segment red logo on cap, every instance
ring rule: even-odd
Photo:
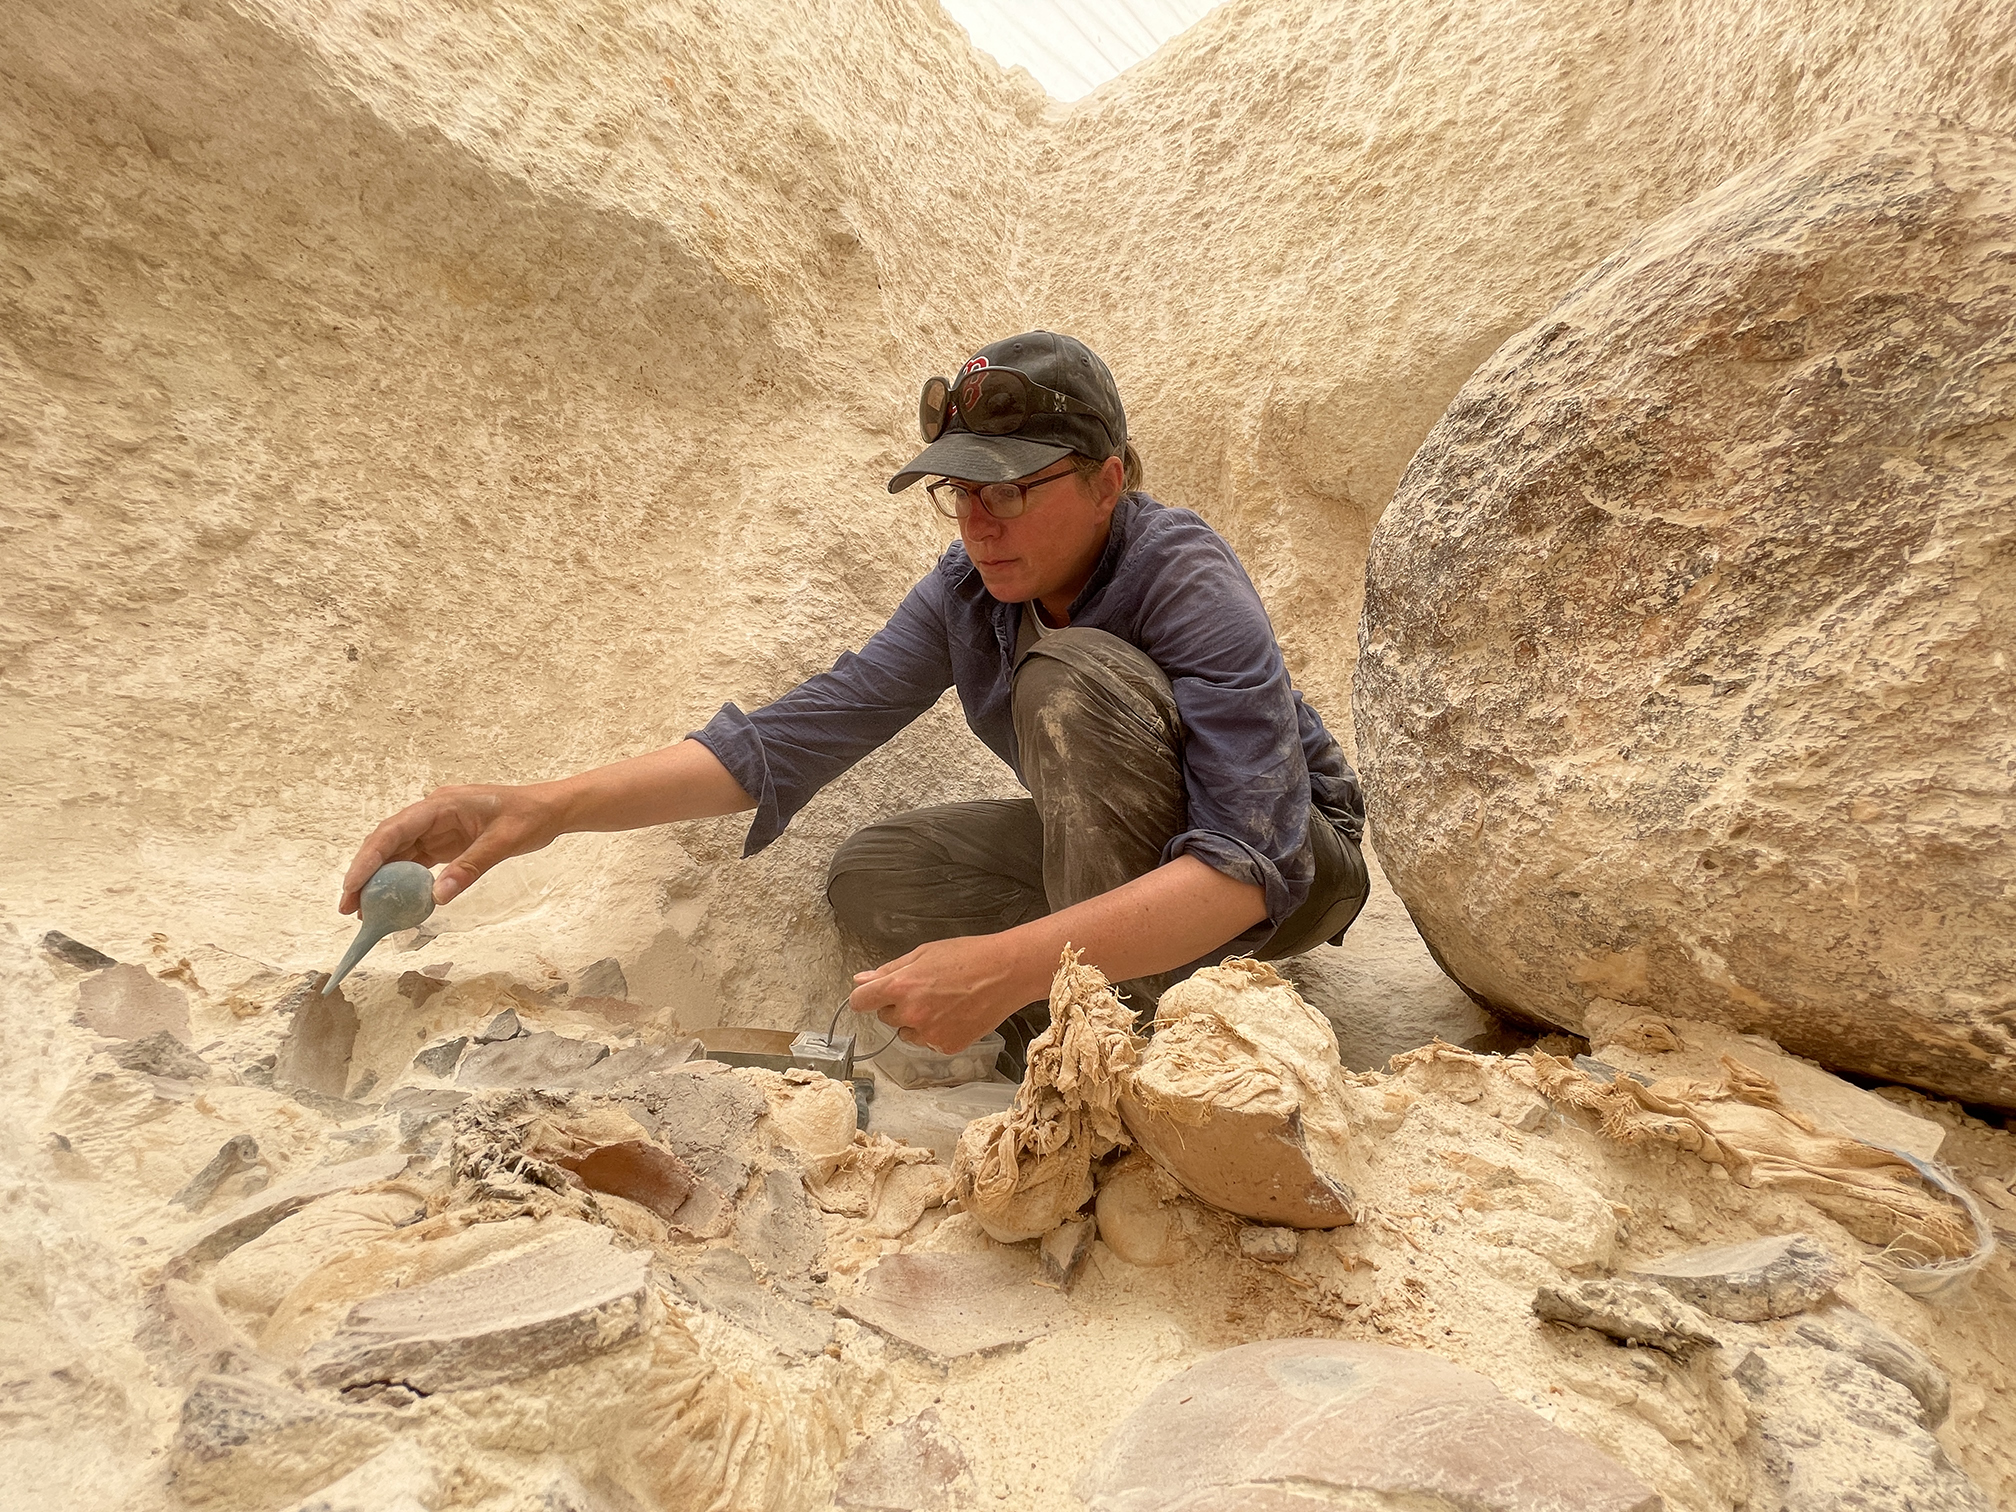
[[[976,355],[967,362],[961,370],[960,375],[962,379],[972,373],[989,367],[988,359],[983,355]]]

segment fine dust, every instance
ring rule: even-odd
[[[1762,1324],[1681,1365],[1534,1317],[1533,1293],[1696,1245],[1807,1231],[1850,1267],[1841,1296],[1950,1374],[1953,1405],[1935,1440],[1994,1500],[2016,1505],[2016,1286],[2007,1242],[1953,1291],[1923,1297],[1808,1188],[1744,1182],[1671,1139],[1624,1142],[1536,1087],[1539,1063],[1442,1051],[1345,1083],[1307,1057],[1280,1082],[1341,1138],[1356,1222],[1302,1230],[1285,1262],[1246,1258],[1241,1223],[1136,1149],[1066,1163],[1103,1227],[1054,1334],[941,1367],[832,1312],[883,1254],[998,1249],[929,1153],[856,1132],[826,1089],[725,1067],[609,1093],[471,1093],[411,1057],[512,1007],[533,1033],[662,1047],[709,1025],[823,1026],[849,970],[820,893],[826,858],[852,828],[911,805],[1006,794],[1013,781],[942,705],[835,783],[763,855],[743,861],[741,818],[615,837],[575,835],[499,868],[343,984],[358,1021],[340,1093],[272,1085],[297,1019],[281,1005],[349,942],[334,882],[370,824],[439,782],[539,780],[671,742],[731,698],[753,707],[860,644],[946,545],[949,529],[881,488],[912,450],[916,383],[1005,332],[1041,325],[1079,333],[1114,365],[1158,496],[1201,513],[1234,542],[1275,618],[1290,667],[1343,739],[1371,529],[1417,446],[1477,364],[1637,231],[1727,175],[1872,111],[2010,128],[2008,0],[1925,15],[1875,0],[1640,6],[1238,0],[1070,112],[975,51],[934,4],[507,7],[25,0],[1,62],[0,526],[11,549],[0,630],[10,768],[8,865],[0,871],[0,1425],[11,1447],[5,1502],[39,1508],[277,1512],[345,1477],[436,1511],[823,1506],[846,1456],[872,1434],[934,1407],[984,1506],[1072,1509],[1071,1478],[1128,1411],[1174,1373],[1231,1344],[1307,1334],[1433,1350],[1627,1463],[1681,1510],[1715,1512],[1761,1499],[1736,1357],[1787,1335]],[[374,1290],[479,1276],[589,1228],[650,1261],[647,1330],[518,1381],[434,1392],[304,1389],[298,1367]],[[1379,882],[1364,921],[1293,968],[1367,1042],[1475,1017]],[[2009,1236],[2016,1138],[1952,1104],[1888,1088],[1875,1095],[1945,1133],[1939,1155]],[[214,1259],[182,1255],[208,1222],[303,1174],[378,1155],[405,1159],[399,1176],[315,1200]],[[32,945],[57,928],[117,957],[133,1009],[209,1073],[152,1072],[114,1058],[112,990]],[[584,1142],[653,1148],[656,1202],[692,1178],[674,1217],[570,1172]],[[569,983],[614,955],[636,1001],[582,1000]],[[192,1210],[175,1200],[239,1138],[258,1147]],[[1070,1120],[1031,1116],[1022,1157]],[[710,1292],[704,1256],[744,1268]]]
[[[1692,1247],[1793,1231],[1810,1233],[1848,1268],[1839,1297],[1926,1354],[1952,1381],[1952,1414],[1922,1437],[1995,1497],[2016,1490],[2016,1419],[2007,1360],[2016,1357],[2016,1285],[2005,1246],[1952,1292],[1921,1298],[1895,1284],[1896,1162],[1853,1165],[1857,1211],[1814,1182],[1774,1180],[1725,1120],[1711,1139],[1673,1137],[1692,1109],[1762,1111],[1812,1140],[1756,1075],[1720,1088],[1681,1077],[1620,1089],[1540,1052],[1493,1058],[1439,1045],[1397,1059],[1390,1073],[1349,1075],[1322,1053],[1290,1066],[1293,1034],[1220,1036],[1292,1074],[1301,1116],[1348,1151],[1356,1222],[1304,1230],[1288,1258],[1263,1263],[1241,1253],[1242,1219],[1199,1199],[1129,1140],[1114,1111],[1150,1067],[1097,974],[1071,963],[1057,976],[1057,1031],[1042,1048],[1016,1169],[1038,1170],[1045,1133],[1075,1132],[1092,1155],[1049,1144],[1093,1201],[1100,1236],[1068,1296],[1065,1325],[1016,1349],[936,1364],[831,1311],[884,1254],[1009,1250],[987,1232],[1015,1202],[952,1200],[954,1174],[925,1151],[856,1128],[849,1089],[810,1074],[677,1066],[600,1093],[481,1091],[413,1136],[402,1175],[311,1203],[213,1262],[173,1262],[173,1241],[243,1197],[228,1190],[187,1218],[169,1200],[229,1134],[253,1136],[272,1179],[402,1143],[398,1120],[372,1104],[309,1103],[256,1087],[142,1076],[112,1067],[105,1043],[59,1025],[77,982],[14,946],[8,969],[64,1043],[26,1116],[63,1137],[22,1156],[37,1245],[71,1247],[70,1300],[48,1280],[9,1294],[6,1337],[75,1362],[27,1396],[10,1431],[52,1465],[94,1459],[76,1482],[122,1506],[269,1509],[317,1490],[398,1442],[414,1446],[445,1493],[421,1505],[518,1512],[526,1484],[577,1485],[617,1505],[820,1508],[853,1447],[930,1407],[962,1449],[980,1499],[1072,1509],[1071,1479],[1125,1414],[1167,1377],[1223,1347],[1270,1337],[1335,1337],[1424,1349],[1484,1374],[1520,1402],[1626,1463],[1684,1512],[1719,1512],[1760,1495],[1759,1426],[1832,1423],[1801,1384],[1823,1365],[1793,1354],[1771,1378],[1793,1404],[1758,1419],[1732,1372],[1752,1353],[1796,1345],[1799,1320],[1714,1325],[1719,1345],[1682,1361],[1536,1318],[1534,1294]],[[571,1231],[597,1231],[651,1261],[645,1332],[515,1379],[418,1395],[397,1384],[332,1394],[299,1378],[367,1298],[511,1266]],[[1949,1106],[1904,1093],[1897,1109],[1946,1131],[1942,1160],[2009,1224],[2016,1139]],[[692,1173],[694,1206],[666,1219],[642,1203],[568,1179],[583,1150],[646,1144]],[[1170,1005],[1169,1022],[1240,1023],[1245,992],[1306,1012],[1265,968],[1231,966]],[[216,1065],[272,1038],[272,1003],[242,1016],[225,985],[190,992],[199,1049]],[[741,1297],[688,1288],[698,1256],[727,1249],[754,1265]],[[1207,1101],[1204,1036],[1171,1037]],[[1017,1126],[1012,1114],[972,1131],[984,1159]],[[1635,1043],[1685,1045],[1686,1026],[1638,1026]],[[205,1433],[221,1412],[255,1426],[230,1446]],[[489,997],[473,993],[462,1034],[481,1028]],[[1235,1102],[1252,1091],[1247,1075],[1217,1082]],[[779,1310],[813,1342],[787,1347]],[[710,1108],[703,1127],[680,1122],[686,1105]]]

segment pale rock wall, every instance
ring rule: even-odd
[[[996,334],[1037,323],[1080,333],[1113,361],[1159,494],[1205,512],[1246,554],[1297,673],[1343,739],[1366,539],[1408,456],[1470,369],[1590,264],[1688,194],[1810,132],[1871,110],[1938,111],[1993,128],[2014,111],[2008,6],[1234,3],[1068,113],[976,54],[928,0],[804,10],[741,4],[455,8],[420,4],[32,2],[10,10],[1,113],[0,452],[11,563],[0,632],[15,847],[0,903],[32,931],[58,924],[120,949],[161,927],[302,965],[334,957],[348,930],[327,906],[340,864],[371,821],[440,780],[528,780],[655,746],[704,720],[723,698],[760,703],[868,634],[949,535],[913,495],[889,501],[879,482],[909,452],[915,383]],[[438,952],[476,963],[533,953],[559,971],[617,952],[637,983],[694,1015],[790,1022],[843,983],[819,888],[825,854],[853,823],[910,803],[1006,790],[1010,779],[944,708],[827,793],[763,859],[738,866],[739,820],[617,840],[573,838],[487,882],[454,910]],[[1452,1011],[1461,1006],[1399,926],[1379,936]]]
[[[376,818],[443,780],[533,780],[666,743],[728,699],[760,704],[870,632],[949,534],[914,497],[891,502],[881,484],[906,451],[915,347],[959,348],[931,294],[930,220],[877,199],[998,179],[1000,143],[1033,103],[924,10],[837,16],[831,36],[793,38],[785,14],[436,12],[422,7],[17,7],[6,61],[3,434],[10,583],[0,624],[13,780],[9,910],[129,949],[155,928],[202,934],[266,957],[329,956],[348,929],[329,906],[340,861]],[[512,920],[518,951],[542,950],[566,967],[670,933],[643,975],[701,1013],[737,1011],[718,983],[744,972],[752,1017],[775,1018],[774,996],[839,980],[815,880],[839,835],[874,812],[1008,781],[943,712],[869,765],[757,864],[738,868],[740,820],[624,842],[572,841],[470,896],[466,923]],[[955,162],[948,134],[989,116]]]
[[[1477,363],[1639,229],[1722,179],[1807,137],[1867,113],[1938,113],[1984,130],[2016,128],[2016,6],[1817,1],[1507,4],[1481,0],[1236,0],[1071,111],[1042,143],[1019,249],[1035,314],[1066,320],[1113,364],[1158,493],[1203,512],[1237,544],[1267,599],[1294,671],[1343,735],[1369,533],[1419,442]]]

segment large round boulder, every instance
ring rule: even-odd
[[[1472,376],[1416,456],[1374,535],[1356,686],[1356,715],[1376,845],[1394,886],[1450,975],[1497,1010],[1578,1030],[1603,1000],[1751,1029],[1830,1066],[1914,1083],[1957,1097],[2016,1106],[2016,140],[1928,124],[1849,127],[1746,172],[1659,223],[1587,274],[1545,318],[1507,343]]]

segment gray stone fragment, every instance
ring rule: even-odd
[[[837,1301],[837,1310],[910,1347],[939,1360],[950,1360],[1022,1343],[1052,1331],[1062,1323],[1067,1307],[1059,1292],[1036,1285],[1034,1258],[1019,1249],[997,1248],[975,1254],[924,1252],[887,1254],[860,1278],[855,1295]]]
[[[600,997],[627,999],[629,995],[626,978],[617,958],[611,957],[599,960],[584,968],[572,981],[573,994],[579,997]]]
[[[410,1144],[428,1124],[451,1114],[471,1095],[467,1092],[448,1088],[401,1087],[388,1094],[384,1102],[385,1110],[398,1115],[401,1140]]]
[[[850,1512],[943,1512],[957,1504],[962,1477],[970,1480],[970,1465],[959,1441],[945,1429],[935,1408],[930,1408],[867,1438],[847,1459],[840,1469],[833,1504]]]
[[[655,1137],[677,1152],[708,1186],[731,1202],[738,1197],[748,1180],[756,1148],[755,1124],[768,1113],[768,1101],[756,1087],[704,1059],[669,1071],[641,1075],[623,1089],[623,1105]],[[683,1215],[680,1221],[688,1227],[699,1227]]]
[[[305,1352],[303,1370],[317,1384],[341,1388],[379,1381],[402,1384],[422,1394],[492,1384],[547,1370],[599,1353],[644,1333],[651,1322],[649,1254],[615,1248],[608,1230],[567,1222],[551,1240],[478,1267],[358,1303],[334,1338]]]
[[[408,971],[401,974],[396,983],[396,990],[416,1008],[422,1006],[433,996],[447,987],[445,979],[431,971],[423,972]]]
[[[1209,1357],[1165,1382],[1113,1430],[1073,1487],[1094,1512],[1286,1512],[1307,1507],[1458,1508],[1478,1512],[1659,1512],[1663,1499],[1617,1462],[1501,1394],[1489,1380],[1424,1352],[1331,1340],[1282,1339],[1240,1346]]]
[[[478,1044],[491,1044],[511,1040],[524,1033],[523,1026],[515,1009],[507,1008],[493,1017],[487,1026],[474,1037]]]
[[[610,1091],[625,1081],[674,1068],[687,1062],[699,1050],[699,1040],[688,1038],[661,1045],[637,1045],[615,1050],[604,1059],[570,1076],[564,1084],[572,1090],[596,1092]]]
[[[1801,1232],[1688,1251],[1632,1268],[1632,1273],[1660,1284],[1691,1305],[1720,1318],[1742,1322],[1755,1322],[1802,1312],[1827,1297],[1846,1276],[1846,1268],[1815,1238]]]
[[[1562,1287],[1540,1286],[1532,1303],[1534,1312],[1543,1319],[1594,1329],[1626,1344],[1652,1346],[1681,1357],[1719,1342],[1700,1313],[1659,1286],[1648,1283],[1605,1278],[1578,1282]]]
[[[404,1171],[409,1157],[389,1152],[313,1169],[280,1180],[203,1225],[180,1245],[171,1264],[200,1263],[219,1258],[261,1234],[287,1216],[321,1197],[388,1180]]]
[[[284,1088],[294,1100],[338,1122],[346,1122],[365,1117],[376,1111],[372,1105],[352,1101],[343,1095],[330,1095],[300,1087]]]
[[[1038,1282],[1068,1292],[1090,1255],[1097,1230],[1095,1219],[1088,1215],[1078,1215],[1066,1219],[1042,1237],[1038,1246]]]
[[[1269,1263],[1280,1264],[1293,1259],[1299,1250],[1300,1234],[1297,1229],[1254,1225],[1248,1225],[1239,1231],[1239,1248],[1243,1257]]]
[[[1920,1404],[1922,1425],[1929,1429],[1938,1427],[1950,1413],[1951,1392],[1949,1378],[1919,1349],[1853,1307],[1840,1304],[1801,1320],[1794,1335],[1798,1340],[1851,1357],[1909,1390]]]
[[[191,1081],[208,1079],[212,1075],[210,1065],[168,1031],[164,1030],[143,1039],[125,1041],[114,1045],[107,1052],[112,1060],[124,1069],[147,1075]]]
[[[960,1087],[915,1091],[888,1085],[877,1086],[872,1102],[859,1126],[872,1133],[885,1134],[904,1143],[932,1149],[940,1160],[950,1164],[960,1137],[971,1121],[998,1113],[1010,1106],[1017,1086],[1003,1083],[975,1083]]]
[[[607,1046],[543,1031],[494,1042],[480,1042],[467,1049],[454,1075],[457,1085],[469,1087],[568,1087],[570,1078],[608,1056]]]
[[[193,1213],[200,1211],[224,1181],[254,1166],[258,1159],[258,1144],[250,1134],[239,1134],[225,1141],[217,1153],[170,1201]]]
[[[339,1395],[346,1403],[401,1407],[411,1406],[423,1397],[403,1385],[376,1382],[342,1390]]]
[[[194,1505],[240,1501],[247,1486],[257,1487],[263,1506],[303,1495],[365,1461],[392,1438],[392,1426],[387,1414],[327,1402],[252,1377],[211,1375],[197,1379],[184,1402],[169,1453],[178,1498]]]
[[[322,986],[328,979],[328,973],[312,972],[295,979],[286,986],[272,1005],[273,1012],[279,1015],[293,1015],[319,995]]]
[[[1578,1054],[1573,1057],[1573,1064],[1595,1081],[1605,1084],[1613,1083],[1619,1075],[1626,1076],[1642,1085],[1650,1085],[1650,1079],[1635,1072],[1623,1071],[1616,1067],[1586,1054]]]
[[[345,1145],[359,1151],[374,1150],[393,1139],[392,1131],[381,1123],[373,1122],[346,1129],[333,1131],[326,1136],[331,1143]]]
[[[294,999],[289,1027],[277,1053],[273,1083],[277,1089],[342,1099],[348,1086],[348,1069],[359,1027],[357,1013],[340,989],[325,996],[318,991]]]
[[[44,954],[67,965],[86,972],[96,971],[118,964],[115,959],[58,931],[51,930],[41,938],[40,947]]]
[[[1367,855],[1369,897],[1341,946],[1325,945],[1276,967],[1295,984],[1299,994],[1331,1022],[1343,1065],[1355,1071],[1385,1070],[1392,1056],[1441,1040],[1473,1049],[1498,1048],[1472,1042],[1488,1037],[1496,1021],[1475,1003],[1433,963],[1401,903],[1378,870],[1376,857]]]
[[[179,985],[156,978],[143,967],[133,964],[113,964],[91,974],[80,981],[78,1019],[97,1033],[116,1040],[142,1040],[164,1032],[186,1046],[191,1040],[187,995]]]
[[[1748,1398],[1753,1431],[1745,1441],[1762,1497],[1751,1502],[1787,1512],[1838,1512],[1847,1507],[1869,1512],[1990,1512],[1992,1503],[1950,1459],[1921,1422],[1923,1407],[1906,1387],[1847,1354],[1820,1347],[1798,1345],[1752,1349],[1731,1374]]]
[[[730,1248],[710,1248],[672,1274],[680,1290],[698,1305],[720,1313],[767,1339],[784,1355],[801,1358],[821,1353],[833,1341],[835,1330],[832,1315],[777,1294],[761,1285],[747,1259]]]
[[[764,1173],[762,1184],[743,1202],[735,1224],[736,1247],[764,1271],[773,1276],[804,1276],[824,1258],[824,1225],[805,1194],[802,1179],[793,1171],[771,1170]]]
[[[453,1073],[460,1058],[470,1041],[468,1036],[458,1036],[428,1045],[413,1056],[413,1064],[436,1077],[447,1078]]]

